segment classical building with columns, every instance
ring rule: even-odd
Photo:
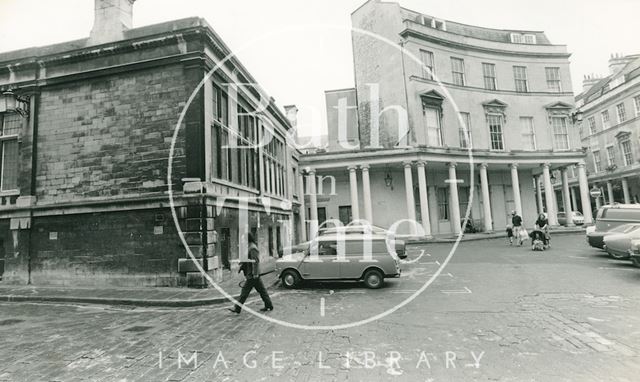
[[[466,25],[437,18],[403,8],[398,3],[370,0],[352,13],[355,88],[326,92],[328,131],[328,149],[301,157],[300,167],[306,170],[306,207],[310,218],[319,220],[338,219],[344,224],[361,218],[386,229],[405,219],[416,220],[423,229],[421,236],[449,235],[461,232],[462,219],[467,215],[477,231],[503,230],[510,222],[510,211],[518,211],[527,226],[532,226],[539,212],[548,212],[551,224],[556,224],[557,201],[553,189],[553,172],[560,171],[564,176],[563,191],[570,201],[569,172],[574,171],[579,179],[578,191],[588,223],[591,219],[584,153],[574,121],[574,103],[569,66],[569,53],[564,45],[552,45],[543,31],[499,30]],[[420,233],[403,223],[397,231],[412,236]]]
[[[588,179],[591,186],[602,190],[602,196],[596,199],[594,207],[599,207],[604,204],[623,203],[640,203],[640,54],[626,56],[620,55],[611,55],[609,62],[610,72],[608,76],[602,77],[593,76],[585,77],[583,92],[576,97],[576,105],[583,114],[583,120],[580,131],[583,146],[588,149],[587,154]]]

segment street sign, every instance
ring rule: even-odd
[[[593,187],[590,191],[590,193],[591,197],[595,199],[600,197],[602,194],[601,190],[599,188]]]

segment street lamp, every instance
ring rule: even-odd
[[[385,185],[393,190],[393,179],[390,173],[391,172],[387,172],[386,176],[384,180],[385,180]]]
[[[583,120],[584,113],[582,111],[578,110],[575,110],[571,115],[572,120],[574,124],[577,122],[582,122]]]
[[[27,116],[29,112],[29,104],[30,98],[27,96],[21,96],[14,93],[12,89],[8,89],[2,93],[4,101],[5,111],[14,111],[18,113],[23,117]]]

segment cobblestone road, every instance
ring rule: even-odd
[[[552,250],[535,254],[528,249],[507,247],[502,240],[462,243],[445,270],[426,291],[394,313],[369,324],[341,330],[300,330],[277,325],[244,312],[238,317],[227,311],[225,306],[179,309],[169,309],[13,303],[0,304],[0,381],[242,381],[246,380],[359,381],[383,380],[432,381],[467,380],[516,381],[637,381],[640,374],[640,270],[619,261],[610,260],[600,252],[587,247],[581,235],[556,236]],[[416,262],[403,265],[403,278],[389,281],[384,289],[370,291],[357,284],[308,285],[293,291],[277,288],[272,294],[276,309],[269,316],[301,325],[336,325],[362,320],[390,309],[417,291],[445,259],[452,245],[440,244],[412,248],[410,259]],[[261,303],[253,299],[250,306],[259,308]]]

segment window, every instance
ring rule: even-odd
[[[464,62],[462,59],[451,57],[452,72],[453,84],[461,86],[465,86],[465,77]]]
[[[593,135],[597,133],[597,129],[595,117],[593,116],[592,116],[588,118],[589,129],[590,135]]]
[[[536,36],[532,34],[525,34],[524,36],[524,40],[525,44],[536,44]]]
[[[520,117],[521,132],[522,138],[522,146],[524,150],[532,150],[532,151],[536,150],[536,145],[535,132],[534,125],[532,117]]]
[[[515,90],[518,92],[528,92],[527,67],[522,66],[513,66],[514,73],[515,85]]]
[[[491,146],[491,150],[497,150],[501,151],[504,150],[503,129],[503,119],[501,115],[493,114],[489,114],[488,119],[490,135]]]
[[[616,105],[617,119],[619,124],[625,121],[626,121],[626,113],[625,104],[623,103],[619,103],[621,104]]]
[[[349,224],[352,220],[352,211],[351,206],[339,206],[339,219],[341,223],[345,226]]]
[[[607,164],[608,166],[612,166],[616,164],[615,157],[615,150],[614,146],[610,146],[606,148],[607,158]]]
[[[286,196],[285,191],[286,185],[285,181],[286,167],[286,146],[280,138],[275,136],[271,130],[262,124],[262,136],[265,137],[265,144],[263,148],[263,176],[265,180],[265,193],[267,193],[282,197]]]
[[[214,122],[212,126],[211,136],[212,166],[211,165],[212,178],[230,181],[232,172],[231,165],[231,159],[232,151],[230,147],[228,124],[228,96],[221,88],[214,84],[213,91],[213,116]]]
[[[640,95],[634,97],[635,113],[636,117],[640,116]]]
[[[558,67],[545,67],[547,85],[549,90],[553,92],[561,92],[562,90],[560,75],[560,71]]]
[[[438,212],[439,220],[445,220],[443,221],[449,220],[449,189],[445,187],[438,187],[437,190]]]
[[[625,167],[626,166],[630,166],[633,162],[633,156],[632,152],[631,143],[628,139],[621,142],[621,146],[623,157]]]
[[[567,117],[552,117],[552,123],[553,137],[554,149],[559,150],[570,150],[568,134]]]
[[[516,33],[512,33],[511,36],[511,42],[520,44],[524,42],[524,36],[521,34]]]
[[[433,80],[433,76],[435,73],[434,56],[432,52],[428,51],[421,50],[422,68],[422,73],[423,73],[422,77],[426,79]]]
[[[485,89],[490,90],[497,90],[497,85],[495,69],[495,65],[490,63],[482,63],[483,68],[484,84]]]
[[[603,125],[603,129],[606,129],[610,127],[610,118],[608,110],[605,110],[601,112],[601,116]]]
[[[431,107],[424,107],[424,113],[425,121],[427,132],[427,144],[430,146],[440,147],[443,146],[443,138],[442,134],[440,109]]]
[[[593,150],[594,168],[596,173],[602,171],[601,162],[600,151],[598,150],[594,151]]]
[[[459,125],[459,132],[460,148],[466,148],[470,147],[471,143],[471,125],[470,114],[466,112],[460,112],[460,117],[462,121],[463,125]]]
[[[5,113],[0,115],[0,179],[0,191],[14,191],[18,189],[18,161],[19,157],[18,146],[18,136],[22,123],[23,119],[21,115],[16,113]]]

